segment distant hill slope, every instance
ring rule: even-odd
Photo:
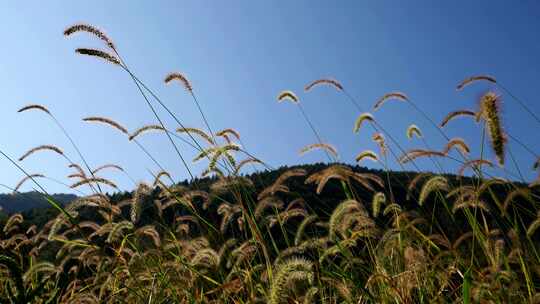
[[[0,206],[3,212],[7,213],[22,212],[38,208],[43,208],[50,207],[50,205],[45,199],[41,193],[34,191],[30,192],[26,192],[14,194],[0,194]],[[62,204],[65,204],[70,202],[77,198],[77,196],[72,194],[52,194],[53,198],[58,202]]]
[[[418,174],[417,172],[399,171],[386,172],[381,170],[349,165],[354,172],[372,174],[378,176],[385,185],[385,190],[375,186],[375,191],[384,191],[387,195],[389,202],[394,202],[398,204],[405,210],[414,210],[426,217],[434,217],[433,210],[427,207],[421,209],[416,201],[422,185],[431,173],[423,173],[423,178],[413,190],[409,189],[409,184]],[[312,212],[322,216],[327,217],[346,196],[340,183],[335,180],[329,182],[321,193],[316,194],[314,185],[305,183],[306,176],[288,178],[287,184],[291,192],[275,194],[288,203],[295,198],[303,198]],[[0,226],[7,213],[22,212],[26,222],[41,226],[58,214],[57,210],[51,207],[39,192],[28,192],[14,195],[8,194],[0,194],[0,205],[4,210],[0,214]],[[301,168],[307,172],[307,176],[328,168],[328,164],[320,163],[291,166],[284,166],[271,170],[261,171],[244,175],[253,182],[254,189],[251,193],[256,199],[256,194],[275,181],[282,173],[293,168]],[[160,189],[156,188],[152,194],[153,198],[144,203],[142,207],[143,211],[139,223],[152,224],[158,216],[154,209],[154,200],[159,195]],[[212,193],[211,185],[217,181],[215,177],[197,178],[192,181],[183,180],[177,184],[190,189],[197,189]],[[369,191],[354,182],[352,185],[358,200],[364,204],[369,205],[372,199],[373,192]],[[444,174],[449,183],[456,186],[478,183],[478,179],[467,177],[461,177],[451,174]],[[133,194],[132,192],[117,192],[109,195],[111,202],[119,202],[131,198]],[[72,194],[54,194],[54,198],[60,203],[66,204],[78,197]],[[506,197],[508,190],[505,185],[495,184],[491,186],[492,191],[500,197]],[[210,211],[205,209],[205,214],[210,222],[219,226],[220,218],[215,215],[215,204]],[[80,212],[83,218],[92,220],[96,216],[95,210],[91,209],[86,212]],[[438,222],[444,225],[450,225],[448,216],[441,212]],[[424,204],[428,206],[435,205],[430,203],[433,197]],[[513,182],[515,186],[525,187],[526,185]],[[491,204],[491,199],[488,195],[485,200]],[[525,216],[527,223],[532,219]],[[129,218],[129,213],[125,213],[124,217]],[[409,198],[408,192],[412,194]]]

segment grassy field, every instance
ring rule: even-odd
[[[296,106],[317,141],[301,149],[301,153],[324,153],[326,164],[275,169],[246,150],[237,131],[232,129],[212,130],[190,82],[182,73],[171,73],[164,78],[166,84],[182,85],[200,111],[202,128],[187,128],[158,96],[127,67],[112,40],[92,25],[76,24],[64,30],[66,38],[83,33],[103,42],[103,49],[77,48],[76,53],[105,61],[125,71],[135,84],[156,123],[131,132],[111,118],[94,116],[82,119],[87,123],[101,124],[125,135],[162,171],[155,173],[154,180],[140,183],[132,193],[104,194],[104,188],[116,188],[115,182],[99,176],[102,170],[126,171],[115,163],[92,169],[60,120],[44,106],[37,104],[25,105],[19,112],[36,111],[50,117],[72,144],[82,162],[76,163],[59,148],[51,145],[36,146],[16,160],[0,152],[27,176],[11,190],[17,192],[24,183],[33,183],[55,211],[45,224],[25,220],[22,214],[16,213],[3,220],[0,233],[0,303],[428,303],[540,303],[540,261],[537,230],[540,225],[538,180],[527,183],[491,176],[488,169],[498,167],[505,172],[505,164],[514,159],[506,150],[511,134],[505,132],[501,117],[501,97],[494,92],[499,90],[514,96],[491,76],[483,75],[467,78],[456,87],[459,91],[482,81],[495,89],[482,94],[474,108],[452,111],[439,124],[401,91],[388,93],[375,102],[372,112],[368,111],[335,79],[317,79],[305,87],[306,93],[321,85],[341,92],[359,113],[358,120],[350,122],[352,131],[369,133],[379,149],[360,151],[355,160],[360,164],[371,161],[382,166],[383,170],[371,170],[338,162],[338,149],[323,140],[293,91],[283,91],[277,95],[277,102],[290,102]],[[44,175],[26,173],[18,161],[46,150],[66,159],[74,172],[65,179],[72,189],[87,187],[94,194],[80,197],[66,206],[59,204],[39,182]],[[442,150],[430,149],[421,129],[413,124],[403,131],[408,139],[418,139],[424,146],[407,151],[374,117],[373,112],[394,102],[407,103],[448,141]],[[190,176],[190,182],[175,182],[160,163],[138,139],[149,132],[157,132],[167,137],[178,156],[178,162]],[[481,150],[474,153],[462,138],[448,136],[444,128],[458,118],[470,120],[479,128]],[[390,164],[413,164],[420,159],[430,160],[437,172],[389,171]],[[443,172],[438,162],[450,159],[456,164],[456,172]],[[178,125],[166,126],[156,110],[163,108]],[[193,157],[179,153],[178,144],[191,146],[199,152]],[[208,164],[203,173],[192,172],[191,161]],[[538,119],[525,103],[513,97],[508,101],[526,109],[534,119]],[[265,169],[264,173],[250,174],[255,167]],[[537,171],[540,160],[530,165]],[[519,141],[535,158],[536,154]]]

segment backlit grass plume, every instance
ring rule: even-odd
[[[130,218],[132,223],[136,224],[138,221],[140,217],[143,201],[146,197],[147,196],[148,196],[152,189],[148,185],[144,183],[140,183],[137,188],[135,192],[131,201]]]
[[[262,164],[264,163],[260,160],[255,158],[246,158],[237,163],[233,173],[236,175],[238,175],[243,167],[248,164]]]
[[[359,130],[364,121],[374,122],[374,118],[372,114],[367,112],[359,115],[355,122],[353,130],[354,133],[357,133]]]
[[[29,180],[33,180],[36,178],[45,178],[45,175],[37,173],[38,174],[30,174],[24,177],[18,182],[14,188],[13,192],[17,192],[20,187],[27,181]]]
[[[174,181],[172,178],[172,177],[169,172],[165,171],[161,171],[156,174],[155,176],[153,186],[162,185],[163,185],[163,182],[161,180],[162,177],[167,177],[171,182],[175,182]]]
[[[290,303],[288,299],[292,290],[295,285],[303,282],[310,283],[313,281],[312,263],[304,259],[296,258],[285,261],[276,267],[275,275],[271,283],[269,299],[268,303],[273,304]]]
[[[123,168],[121,166],[114,164],[107,164],[100,166],[93,170],[92,173],[93,174],[95,174],[105,169],[114,169],[118,170],[122,172],[125,172]]]
[[[346,219],[353,219],[358,220],[361,226],[371,225],[372,221],[369,216],[363,204],[354,199],[350,199],[342,202],[335,208],[330,217],[329,222],[329,236],[331,240],[335,240],[339,235],[343,236],[345,234],[349,233],[351,228],[348,224],[351,222]]]
[[[227,161],[233,168],[236,167],[236,161],[230,152],[235,151],[239,151],[241,147],[235,144],[228,144],[214,150],[213,154],[210,160],[210,162],[208,166],[209,169],[213,169],[217,167],[218,162],[221,157],[225,157]]]
[[[448,154],[451,149],[454,148],[458,149],[463,155],[466,155],[470,153],[470,149],[469,147],[462,138],[457,138],[457,137],[449,140],[441,153]]]
[[[268,186],[258,193],[257,199],[260,200],[267,196],[272,195],[278,192],[287,193],[289,192],[289,187],[284,183],[289,179],[293,177],[302,177],[307,175],[307,171],[303,169],[299,168],[295,168],[287,170],[280,175],[270,186]]]
[[[231,143],[232,144],[228,144],[218,147],[212,147],[205,149],[198,154],[193,160],[193,162],[196,162],[208,157],[211,155],[213,156],[209,159],[214,162],[213,166],[215,166],[217,161],[219,157],[223,156],[227,157],[228,160],[231,161],[231,165],[237,163],[233,160],[235,159],[230,159],[231,155],[230,156],[229,151],[238,151],[242,148],[239,145]]]
[[[198,135],[211,145],[215,144],[214,143],[213,139],[207,133],[200,129],[196,128],[191,128],[185,127],[183,128],[178,128],[177,127],[176,132],[181,133],[190,133]]]
[[[412,139],[415,134],[418,138],[420,138],[422,137],[422,134],[420,130],[415,124],[412,124],[407,128],[406,135],[408,139]]]
[[[176,72],[168,74],[165,78],[164,81],[166,84],[170,84],[173,80],[179,81],[186,90],[191,93],[193,92],[193,88],[190,81],[181,73],[177,72]]]
[[[336,80],[332,79],[319,79],[312,82],[305,86],[304,90],[307,92],[311,90],[314,87],[320,85],[328,85],[332,86],[338,90],[343,90],[343,86]]]
[[[3,228],[2,231],[7,234],[7,232],[8,234],[11,230],[19,228],[17,226],[22,223],[23,223],[24,219],[21,213],[15,213],[9,217],[5,223]]]
[[[105,51],[97,49],[87,48],[78,48],[74,51],[79,54],[98,58],[102,59],[108,62],[116,65],[120,65],[121,63],[119,59],[114,55]]]
[[[222,130],[221,130],[215,133],[217,134],[214,135],[219,136],[223,136],[221,137],[228,135],[226,134],[230,134],[232,135],[238,140],[240,140],[240,134],[235,130],[231,128],[227,128]]]
[[[503,166],[505,159],[506,135],[503,129],[501,120],[500,97],[492,92],[488,92],[480,99],[480,110],[481,116],[484,120],[487,128],[492,148],[498,160],[499,165]]]
[[[117,122],[111,119],[104,117],[90,116],[92,117],[88,117],[81,119],[86,122],[102,123],[110,126],[116,129],[125,134],[129,133],[127,129]]]
[[[424,184],[421,190],[418,200],[418,205],[422,206],[424,202],[425,202],[429,195],[435,191],[448,191],[449,187],[448,182],[446,178],[442,176],[434,176],[427,180]]]
[[[464,79],[462,82],[458,84],[456,89],[458,90],[462,90],[465,87],[475,82],[480,81],[486,81],[492,83],[497,83],[496,79],[494,77],[486,75],[477,75],[479,76],[474,76]]]
[[[305,217],[300,224],[297,229],[294,241],[295,246],[301,245],[300,244],[304,236],[304,232],[308,226],[320,218],[316,215],[311,215],[306,217]]]
[[[386,141],[384,136],[382,133],[378,132],[377,132],[372,135],[372,140],[378,145],[380,152],[382,155],[386,155],[387,149]]]
[[[355,158],[356,162],[360,162],[364,159],[370,159],[375,162],[379,161],[378,160],[378,157],[376,153],[374,151],[368,150],[367,150],[360,152]]]
[[[433,174],[429,173],[418,173],[410,182],[408,186],[407,187],[407,191],[406,200],[410,200],[412,193],[416,188],[417,185],[421,180],[431,176]]]
[[[457,201],[455,202],[453,207],[452,208],[452,212],[455,213],[459,210],[466,208],[480,209],[484,211],[485,212],[490,212],[490,210],[488,206],[484,201],[480,200],[464,200],[462,201]]]
[[[383,96],[375,103],[374,107],[374,111],[375,111],[381,107],[387,100],[391,100],[391,99],[403,101],[408,101],[408,97],[403,93],[399,92],[390,92],[392,93],[388,93]]]
[[[305,169],[299,168],[294,168],[296,169],[291,169],[284,172],[275,180],[274,185],[280,185],[284,184],[287,180],[293,177],[302,177],[307,175],[307,171]]]
[[[50,115],[51,115],[51,113],[45,106],[38,104],[29,104],[19,109],[17,112],[22,112],[35,109],[35,110],[39,110],[44,112]]]
[[[441,157],[446,157],[446,154],[442,152],[429,150],[421,149],[413,149],[411,150],[410,150],[405,154],[400,157],[399,161],[404,164],[405,163],[409,162],[421,157],[430,157],[434,156]]]
[[[349,167],[341,165],[334,165],[315,173],[310,175],[305,181],[306,184],[313,183],[317,184],[316,194],[320,194],[323,189],[328,182],[332,179],[337,179],[349,183],[353,180],[357,182],[370,191],[375,191],[371,183],[376,183],[379,187],[384,188],[384,185],[382,179],[376,175],[368,173],[361,173],[355,172]]]
[[[73,163],[69,165],[68,164],[68,168],[71,168],[76,170],[79,174],[84,175],[85,175],[85,173],[81,166],[77,164]]]
[[[114,44],[110,38],[101,30],[92,25],[79,23],[80,24],[75,24],[67,28],[64,32],[64,36],[69,37],[76,33],[85,32],[90,34],[98,38],[104,42],[107,46],[113,50],[117,49],[116,48]]]
[[[99,184],[104,184],[116,189],[118,188],[115,183],[107,179],[103,178],[96,177],[92,177],[90,178],[86,178],[79,181],[75,183],[70,186],[72,188],[76,188],[84,185]]]
[[[293,103],[298,103],[299,101],[298,97],[292,91],[286,90],[280,93],[277,98],[278,102],[289,101]]]
[[[530,189],[526,187],[519,187],[521,188],[517,188],[509,193],[506,197],[503,203],[502,208],[502,212],[506,213],[510,204],[516,202],[517,198],[521,197],[522,201],[526,202],[530,204],[534,204],[534,201],[532,197],[532,194]]]
[[[122,221],[113,224],[108,234],[106,241],[108,243],[112,243],[116,240],[121,239],[121,234],[123,230],[131,230],[135,227],[134,226],[131,222],[127,221]]]
[[[480,167],[484,165],[491,167],[493,167],[493,163],[491,161],[484,159],[473,159],[475,160],[470,160],[465,162],[459,169],[457,174],[462,177],[466,169],[471,168],[476,169],[474,170],[479,170]]]
[[[473,111],[469,110],[459,110],[451,112],[443,119],[443,120],[440,125],[441,128],[445,127],[449,122],[455,118],[463,116],[475,117],[476,115],[477,114]]]
[[[40,145],[29,150],[19,158],[19,161],[22,161],[29,156],[39,151],[51,151],[63,156],[64,155],[63,151],[59,148],[55,146],[51,145]]]
[[[338,153],[336,148],[329,144],[325,143],[318,143],[314,144],[311,144],[306,146],[299,151],[300,155],[303,155],[314,150],[321,149],[326,151],[331,154],[334,158],[338,158]]]
[[[160,125],[146,125],[148,126],[144,126],[134,131],[129,137],[129,139],[130,141],[134,139],[140,135],[149,131],[167,131]]]
[[[381,192],[377,192],[374,196],[373,194],[372,203],[372,207],[373,217],[377,217],[381,209],[381,206],[385,204],[386,202],[386,198],[385,194]]]

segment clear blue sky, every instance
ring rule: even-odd
[[[78,158],[67,141],[47,117],[38,112],[16,113],[17,108],[29,103],[45,104],[66,127],[93,166],[109,163],[121,164],[136,180],[151,179],[147,169],[156,170],[151,161],[121,135],[106,127],[82,123],[81,118],[93,115],[113,117],[131,130],[155,121],[128,76],[117,67],[74,54],[74,47],[100,45],[82,35],[65,40],[61,31],[75,22],[86,22],[104,29],[116,43],[120,52],[139,77],[146,81],[178,115],[187,126],[204,127],[193,103],[182,87],[163,85],[163,78],[169,72],[180,71],[189,77],[214,130],[232,126],[240,132],[247,149],[273,166],[325,160],[321,152],[299,157],[298,150],[315,140],[294,105],[276,103],[276,95],[285,88],[295,91],[325,140],[337,146],[343,161],[352,162],[356,154],[365,149],[376,149],[367,128],[358,134],[352,134],[353,123],[358,114],[343,95],[325,86],[306,94],[301,91],[305,84],[317,78],[330,77],[337,78],[366,109],[384,94],[396,90],[404,92],[438,122],[451,110],[476,107],[478,96],[489,87],[478,83],[462,92],[456,92],[455,85],[466,77],[476,74],[491,74],[539,114],[538,91],[540,77],[540,3],[536,1],[163,1],[135,1],[47,2],[7,1],[0,4],[2,47],[0,53],[1,110],[0,115],[0,148],[16,159],[30,148],[43,143],[61,146],[72,159]],[[439,134],[408,105],[390,101],[374,115],[407,148],[424,146],[421,141],[408,141],[404,134],[408,124],[415,123],[421,128],[432,148],[441,148],[444,143]],[[503,115],[506,130],[540,152],[537,132],[540,126],[507,96],[503,95]],[[64,161],[47,151],[30,157],[22,163],[25,169],[65,181],[70,171]],[[140,139],[179,180],[187,176],[163,134],[152,134]],[[448,135],[464,137],[478,156],[480,128],[468,120],[454,121],[447,129]],[[528,180],[537,176],[530,168],[535,158],[511,141],[510,148]],[[22,175],[6,161],[1,160],[0,183],[15,185]],[[103,175],[116,181],[124,190],[133,186],[124,175],[109,171]],[[43,181],[50,192],[65,192],[70,190],[50,181]],[[182,146],[182,151],[190,160],[196,154],[191,148]],[[421,168],[433,169],[429,161],[421,161]],[[507,170],[516,171],[508,157]],[[195,173],[203,170],[201,164],[193,167]],[[494,175],[505,176],[504,172],[495,169]],[[445,168],[456,168],[449,161]],[[22,190],[32,189],[29,182]],[[176,126],[167,119],[169,127]]]

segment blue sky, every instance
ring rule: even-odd
[[[127,74],[118,68],[94,59],[75,55],[74,47],[101,45],[81,35],[66,40],[61,32],[72,23],[86,22],[104,29],[117,45],[120,52],[134,72],[150,86],[179,117],[186,126],[204,127],[189,95],[179,86],[164,86],[163,79],[168,72],[180,71],[189,78],[213,129],[234,128],[240,132],[245,148],[273,166],[325,160],[324,155],[317,152],[300,157],[297,152],[304,146],[316,141],[294,105],[276,103],[276,95],[284,89],[292,90],[298,94],[308,114],[326,141],[336,146],[343,161],[352,162],[357,152],[375,148],[368,127],[355,134],[351,132],[358,113],[341,93],[323,86],[305,94],[302,88],[313,79],[334,77],[368,110],[382,94],[397,90],[405,93],[438,123],[449,111],[477,106],[478,96],[491,87],[478,83],[461,92],[455,92],[456,83],[474,74],[491,74],[538,114],[540,109],[537,90],[540,77],[540,40],[536,38],[540,24],[540,4],[535,1],[340,1],[160,1],[97,1],[78,3],[60,1],[30,2],[0,2],[1,33],[4,43],[0,51],[1,112],[0,149],[17,158],[30,148],[42,144],[57,144],[73,159],[79,158],[49,118],[38,112],[16,113],[17,108],[29,103],[45,104],[70,132],[93,167],[112,162],[121,165],[136,180],[151,180],[148,170],[157,171],[150,160],[122,135],[106,127],[82,122],[83,117],[96,115],[114,118],[131,130],[155,121]],[[405,148],[424,147],[420,140],[407,141],[404,130],[413,122],[420,127],[432,148],[440,149],[445,143],[436,130],[407,104],[389,101],[374,116]],[[503,117],[506,130],[536,151],[540,151],[536,132],[540,126],[508,96],[503,94]],[[188,176],[163,134],[149,134],[140,140],[178,180]],[[72,172],[64,160],[44,151],[21,162],[25,169],[67,182],[66,176]],[[478,157],[481,129],[469,120],[454,121],[446,130],[449,136],[463,136]],[[527,180],[537,177],[530,167],[535,158],[510,140],[509,148]],[[2,159],[0,183],[14,186],[23,175]],[[123,190],[134,185],[125,175],[109,171],[103,175],[114,180]],[[42,181],[50,192],[70,192],[68,188],[51,181]],[[187,159],[195,157],[195,151],[179,143]],[[433,170],[431,161],[419,161],[420,168]],[[506,170],[517,172],[509,157]],[[455,163],[444,162],[445,169],[455,170]],[[202,164],[192,165],[195,172],[202,172]],[[508,176],[498,168],[492,175]],[[176,126],[168,117],[164,120],[171,128]],[[21,189],[31,190],[30,182]]]

